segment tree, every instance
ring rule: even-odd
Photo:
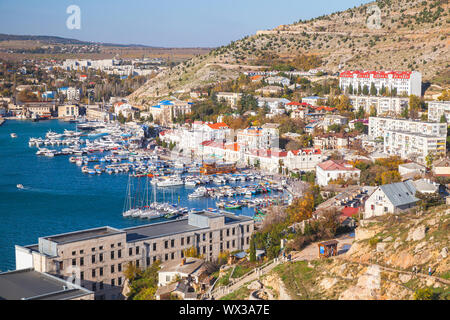
[[[256,249],[255,240],[253,236],[250,241],[249,257],[251,262],[255,262],[256,260]]]
[[[372,105],[371,107],[370,105],[370,116],[372,117],[376,117],[377,115],[377,111],[376,107]]]
[[[363,95],[367,95],[365,96],[369,95],[369,89],[367,85],[364,85],[363,88],[362,93],[363,91]]]
[[[376,96],[377,94],[377,90],[374,83],[372,81],[370,88],[370,95],[372,96]]]
[[[408,106],[405,106],[400,115],[402,116],[400,117],[407,118],[408,118],[409,114],[409,110]]]
[[[443,90],[442,93],[437,99],[441,101],[450,101],[450,89],[446,90]]]
[[[447,121],[445,114],[444,114],[442,115],[441,115],[440,119],[440,123],[446,123]]]
[[[361,105],[355,115],[356,119],[363,119],[365,116],[365,112],[363,107]]]
[[[307,191],[303,197],[294,199],[292,203],[286,210],[290,223],[300,222],[307,219],[311,218],[314,210],[314,199],[312,191]]]
[[[118,119],[119,123],[124,124],[126,121],[125,117],[123,116],[122,112],[119,112]]]

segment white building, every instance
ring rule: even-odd
[[[324,130],[328,130],[328,127],[334,125],[346,125],[348,122],[348,118],[338,115],[334,115],[326,114],[322,122],[322,128],[323,126]]]
[[[267,83],[270,85],[279,84],[277,85],[287,86],[290,84],[290,80],[287,78],[280,76],[272,76],[274,77],[269,77],[265,79],[266,83]]]
[[[349,95],[350,103],[356,111],[361,107],[362,107],[366,113],[370,113],[371,106],[374,106],[379,116],[384,115],[398,115],[408,106],[409,102],[409,98],[399,97],[367,96]]]
[[[415,197],[416,187],[412,181],[408,180],[409,181],[395,183],[379,186],[365,202],[364,219],[380,216],[390,213],[396,213],[414,207],[419,199]]]
[[[380,93],[383,87],[388,88],[390,92],[395,88],[397,90],[397,94],[400,95],[404,93],[408,95],[415,95],[420,97],[422,95],[421,91],[422,77],[421,73],[416,71],[347,71],[340,73],[340,89],[345,92],[351,85],[354,91],[365,86],[370,89],[372,82],[377,90],[377,93]]]
[[[422,165],[412,162],[411,163],[399,164],[398,169],[399,173],[401,176],[410,175],[416,175],[414,174],[420,175],[425,173],[426,171],[426,167]]]
[[[301,99],[303,103],[306,103],[311,105],[312,106],[319,106],[321,101],[325,101],[328,99],[324,97],[314,96],[307,96],[309,97],[304,97]]]
[[[158,272],[158,286],[164,286],[172,282],[190,277],[194,282],[198,283],[198,278],[201,273],[204,263],[203,259],[188,257],[180,260],[176,260],[167,262],[162,264],[161,268]]]
[[[317,182],[319,186],[326,186],[332,180],[340,179],[347,180],[351,179],[359,181],[360,175],[360,170],[347,163],[346,161],[328,160],[322,163],[321,163],[316,166],[316,176]]]
[[[450,101],[429,101],[428,104],[428,120],[431,121],[436,122],[440,122],[442,115],[445,115],[447,123],[449,123],[450,121]]]
[[[373,139],[384,136],[384,132],[388,130],[397,131],[407,132],[412,133],[418,133],[429,136],[433,136],[446,137],[447,131],[447,125],[444,123],[427,122],[415,120],[407,119],[399,119],[387,117],[369,117],[369,127],[368,132],[369,138]]]
[[[223,101],[232,107],[235,107],[240,100],[242,96],[242,93],[226,92],[218,92],[216,95],[218,102]]]
[[[246,150],[261,149],[270,149],[279,147],[279,132],[277,124],[272,124],[268,123],[261,127],[250,127],[242,130],[238,130],[236,135],[237,137],[237,143]]]
[[[265,107],[269,108],[269,113],[278,115],[280,114],[284,114],[285,112],[285,107],[289,102],[290,104],[290,100],[283,98],[275,98],[256,96],[257,101],[260,108]]]

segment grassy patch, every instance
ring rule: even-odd
[[[247,299],[250,294],[251,291],[247,288],[247,285],[245,285],[237,290],[236,290],[221,298],[220,300],[242,300]]]
[[[232,275],[232,278],[239,278],[246,274],[247,273],[254,269],[254,268],[250,266],[238,265],[235,269]]]

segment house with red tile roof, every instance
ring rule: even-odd
[[[340,160],[328,160],[321,163],[316,166],[316,176],[317,182],[319,186],[324,186],[328,185],[329,181],[339,179],[347,180],[352,179],[359,181],[360,175],[360,170],[354,167],[346,161]]]

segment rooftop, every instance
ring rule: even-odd
[[[42,237],[47,240],[55,242],[61,244],[73,242],[90,239],[91,238],[95,238],[123,233],[124,231],[110,227],[102,227],[98,228],[79,231],[61,234],[52,236]]]
[[[179,259],[168,262],[161,265],[161,270],[160,268],[159,272],[174,272],[186,274],[191,274],[194,272],[204,264],[204,260],[202,259],[195,258],[191,257],[187,257],[185,262],[183,263],[183,259]]]
[[[38,272],[32,269],[23,269],[4,273],[0,273],[0,300],[68,300],[92,294],[92,292],[88,290],[70,283],[66,281],[44,273]]]

